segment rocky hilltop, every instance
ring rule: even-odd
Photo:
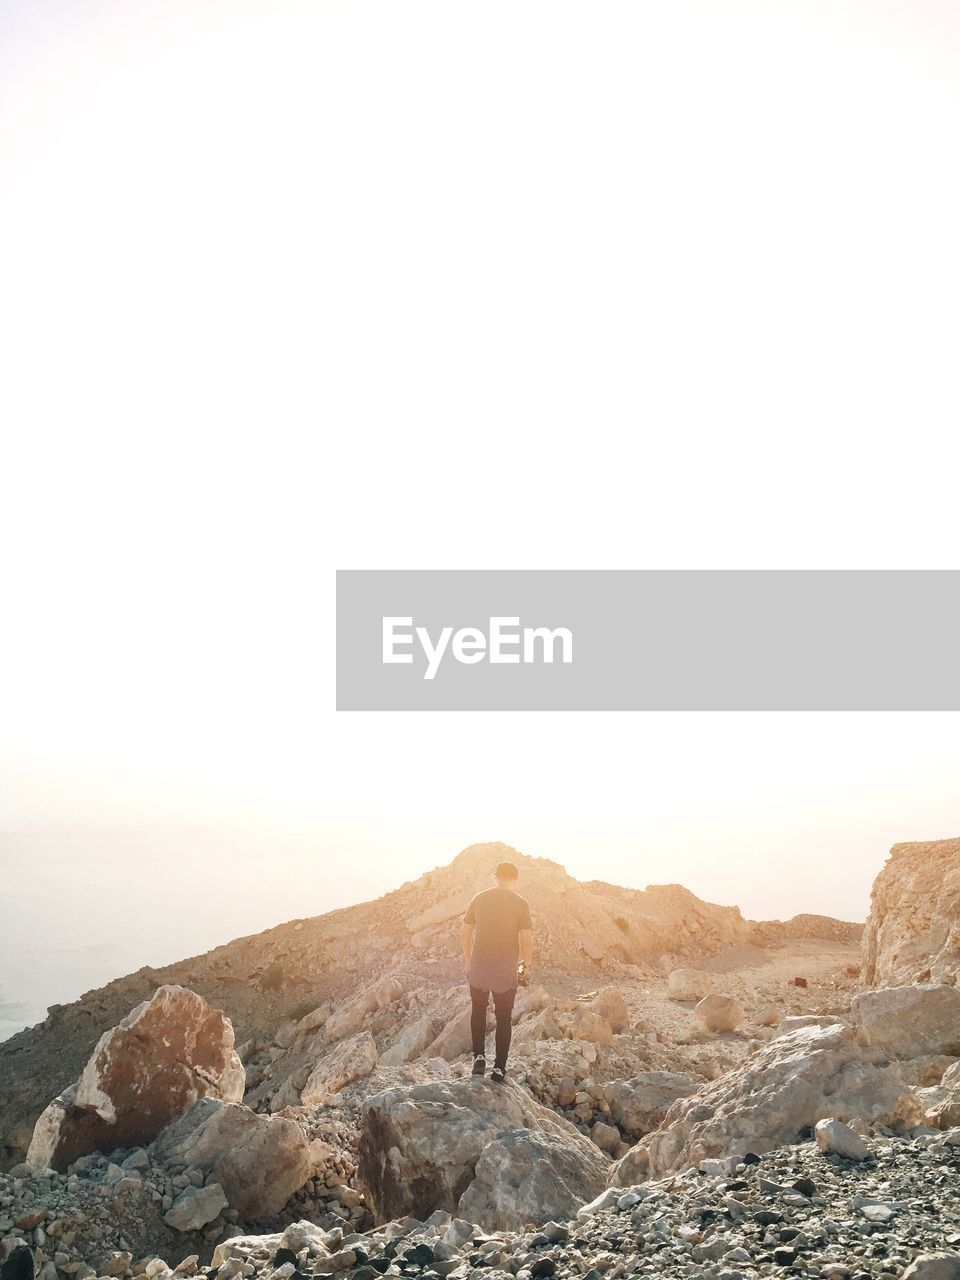
[[[873,986],[934,980],[953,982],[960,971],[960,838],[934,841],[896,844],[890,851],[889,859],[873,884],[870,913],[864,933],[864,981]]]
[[[775,945],[782,938],[825,937],[854,941],[861,927],[821,917],[798,917],[792,922],[748,922],[737,908],[707,904],[679,885],[653,886],[642,891],[596,882],[580,883],[551,860],[529,857],[499,842],[469,846],[450,862],[378,899],[313,918],[297,919],[163,968],[145,968],[88,993],[72,1005],[51,1007],[44,1022],[0,1044],[0,1168],[22,1158],[33,1124],[46,1103],[76,1079],[99,1037],[163,985],[186,986],[229,1016],[239,1044],[270,1040],[280,1025],[380,983],[394,984],[403,995],[382,1011],[363,1016],[379,1045],[406,1020],[444,1024],[463,993],[445,999],[443,993],[463,979],[457,932],[463,911],[475,892],[489,886],[495,864],[507,857],[520,866],[522,891],[535,907],[538,980],[556,994],[571,994],[608,977],[654,975],[687,961],[700,961],[734,947]]]
[[[469,1280],[644,1276],[720,1280],[799,1274],[829,1280],[960,1280],[960,991],[945,967],[949,935],[920,920],[907,982],[898,968],[909,918],[898,883],[922,889],[934,858],[945,880],[958,840],[934,846],[897,846],[878,882],[866,947],[870,983],[864,988],[859,927],[819,916],[756,923],[672,885],[637,891],[574,880],[559,865],[494,844],[471,847],[450,863],[371,903],[285,925],[160,971],[142,970],[60,1010],[0,1048],[8,1172],[0,1175],[0,1280],[178,1279],[204,1272],[207,1280],[294,1280],[333,1275],[368,1280],[380,1275]],[[518,863],[534,912],[538,949],[532,984],[518,992],[506,1082],[471,1075],[469,1026],[456,930],[465,904],[504,856]]]

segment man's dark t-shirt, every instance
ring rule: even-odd
[[[463,922],[475,925],[473,945],[467,971],[469,984],[479,989],[498,992],[516,989],[519,952],[519,931],[532,928],[530,909],[526,900],[512,890],[498,886],[477,894],[468,906]]]

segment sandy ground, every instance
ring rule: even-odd
[[[666,997],[666,979],[649,979],[623,990],[634,1015],[646,1020],[664,1041],[680,1046],[710,1045],[720,1051],[720,1061],[730,1065],[756,1047],[758,1038],[766,1038],[771,1032],[759,1026],[758,1018],[773,1005],[781,1016],[811,1014],[844,1014],[859,986],[853,971],[859,965],[860,951],[858,944],[828,943],[820,941],[798,941],[776,947],[742,949],[726,952],[703,963],[702,968],[715,975],[713,990],[737,997],[744,1006],[748,1016],[739,1031],[726,1035],[705,1035],[690,1003],[679,1003]],[[807,987],[797,987],[792,980],[798,977],[807,979]]]

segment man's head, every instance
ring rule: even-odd
[[[496,867],[495,876],[499,886],[511,888],[515,885],[518,877],[518,868],[512,862],[502,862]]]

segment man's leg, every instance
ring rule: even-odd
[[[474,1057],[485,1054],[486,1022],[489,997],[489,991],[476,988],[470,985],[471,1001],[471,1026],[472,1044]]]
[[[507,991],[494,993],[494,1003],[496,1015],[496,1054],[495,1067],[501,1070],[505,1069],[511,1041],[512,1029],[512,1015],[516,992],[516,988]]]

